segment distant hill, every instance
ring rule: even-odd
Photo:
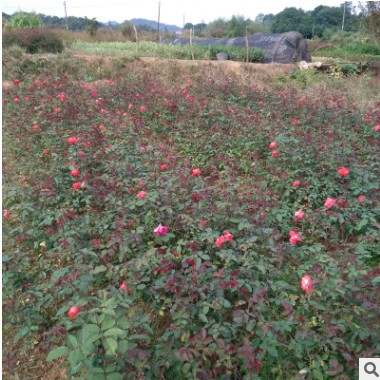
[[[44,25],[52,28],[65,26],[66,24],[65,18],[61,17],[44,15],[45,14],[38,14]],[[148,31],[157,31],[158,22],[140,18],[135,18],[128,21],[142,29]],[[86,18],[70,16],[68,19],[69,28],[72,30],[84,30],[86,26]],[[160,23],[160,31],[173,33],[182,29],[181,27],[174,25],[164,24],[166,23]],[[102,22],[98,22],[98,26],[106,26],[116,28],[122,24],[116,21],[109,21],[104,23]],[[3,19],[9,20],[11,16],[3,12],[2,13]],[[31,14],[32,13],[24,12],[27,14]]]
[[[104,24],[110,27],[117,27],[121,24],[119,22],[115,21],[109,21],[106,23]]]
[[[137,26],[149,26],[147,27],[154,29],[152,30],[157,30],[158,25],[157,21],[155,21],[139,18],[135,18],[128,21]],[[175,25],[171,25],[163,23],[160,23],[160,31],[164,31],[173,32],[183,29],[180,27]]]

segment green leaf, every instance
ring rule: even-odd
[[[275,284],[276,285],[281,288],[285,288],[286,289],[290,287],[289,283],[288,283],[284,281],[276,281]]]
[[[313,379],[318,380],[324,380],[324,376],[323,373],[318,370],[314,369],[312,371]]]
[[[15,336],[13,341],[14,343],[18,342],[18,340],[22,337],[26,335],[30,332],[30,330],[29,326],[24,326],[24,328],[23,326]]]
[[[357,226],[356,225],[356,230],[359,231],[365,226],[368,224],[368,219],[361,219]]]
[[[96,344],[95,344],[91,342],[86,342],[81,348],[81,349],[83,353],[86,357],[90,356],[91,354],[96,352],[97,348]]]
[[[107,376],[107,380],[122,380],[123,378],[121,374],[117,373],[111,373],[113,374],[108,374]]]
[[[120,340],[122,341],[118,341],[118,351],[124,353],[128,350],[135,348],[138,346],[136,343],[133,343],[127,340]]]
[[[67,340],[69,344],[72,348],[76,348],[78,343],[77,340],[77,339],[74,335],[70,334],[67,335]]]
[[[376,276],[378,277],[373,278],[371,282],[373,284],[371,285],[375,285],[379,283],[380,283],[380,276]]]
[[[204,305],[202,308],[202,313],[205,315],[207,315],[209,311],[210,307],[208,305]]]
[[[110,337],[105,337],[107,338],[102,339],[102,342],[107,354],[111,355],[115,355],[116,354],[117,346],[118,346],[117,342],[114,338]]]
[[[67,356],[70,351],[68,347],[64,346],[59,346],[61,347],[58,347],[49,352],[49,353],[46,360],[48,361],[52,361],[62,356]]]
[[[82,332],[82,342],[85,343],[88,341],[93,342],[94,342],[99,339],[100,330],[98,326],[94,324],[87,324],[83,327]]]
[[[107,317],[103,322],[101,328],[104,331],[108,330],[113,327],[116,323],[115,319],[110,317]]]
[[[199,314],[198,316],[201,321],[205,323],[208,323],[208,317],[207,319],[206,315],[202,314]]]
[[[112,328],[104,332],[104,336],[108,337],[109,336],[119,336],[119,337],[123,335],[124,335],[124,331],[120,329],[116,328]]]
[[[269,347],[268,350],[268,352],[271,356],[278,357],[278,352],[276,348],[274,347]]]
[[[147,335],[139,334],[133,334],[133,335],[128,336],[129,340],[149,340],[149,337]]]
[[[97,266],[93,271],[93,274],[96,274],[104,272],[107,270],[107,269],[108,268],[103,265],[99,265],[101,266]]]
[[[81,351],[79,350],[73,350],[75,351],[71,351],[69,357],[69,361],[71,369],[77,365],[77,364],[81,365],[81,363],[80,363],[83,359],[83,355]]]

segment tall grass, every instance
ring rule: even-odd
[[[76,41],[70,45],[71,50],[91,54],[105,56],[113,56],[132,57],[136,55],[136,43],[128,41],[124,42],[115,41],[111,42],[98,42]],[[161,58],[182,58],[186,59],[187,56],[191,57],[191,53],[188,47],[176,45],[162,44],[147,41],[143,41],[138,44],[138,56],[145,56]]]
[[[189,45],[175,45],[145,41],[138,44],[131,42],[96,42],[76,41],[71,44],[71,50],[73,51],[102,56],[114,56],[132,58],[137,56],[144,57],[148,57],[174,59],[192,59],[192,53]],[[194,55],[194,59],[201,60],[215,60],[218,52],[227,52],[231,60],[240,61],[246,61],[246,52],[245,48],[225,46],[208,46],[194,45],[192,49]],[[250,62],[260,62],[264,55],[260,49],[250,48],[248,57]]]

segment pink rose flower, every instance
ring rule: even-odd
[[[79,311],[79,308],[77,306],[73,306],[71,307],[70,307],[67,314],[68,314],[71,319],[74,319]]]
[[[324,206],[328,209],[332,208],[336,203],[337,205],[337,200],[332,198],[327,198],[324,204]]]
[[[231,233],[227,231],[224,231],[223,235],[218,237],[215,244],[217,248],[220,248],[225,242],[229,242],[232,243],[233,239],[233,237]]]
[[[304,275],[301,280],[301,284],[300,285],[302,290],[306,292],[307,293],[313,290],[314,290],[314,283],[309,275]]]
[[[296,187],[300,185],[300,181],[299,180],[295,180],[292,184],[293,187]]]
[[[81,182],[75,182],[72,186],[72,187],[74,190],[78,190],[81,186],[82,185]]]
[[[128,294],[128,289],[127,285],[125,281],[123,281],[119,288],[120,295],[121,293],[122,295],[124,291],[125,292]]]
[[[365,198],[365,195],[362,194],[358,196],[357,199],[360,203],[364,202]]]
[[[137,194],[137,198],[140,199],[142,199],[146,197],[147,193],[145,191],[141,191]]]
[[[194,176],[199,176],[201,174],[201,170],[198,168],[194,169],[193,169],[191,174]]]
[[[338,172],[341,177],[345,177],[349,175],[350,171],[346,168],[344,167],[340,167],[338,170]]]
[[[294,215],[295,218],[299,220],[302,220],[305,214],[305,212],[301,209],[297,211],[296,211]]]
[[[297,243],[302,241],[302,239],[297,231],[293,230],[292,229],[289,233],[289,241],[295,246]]]
[[[167,234],[169,228],[168,226],[164,226],[160,224],[159,223],[159,227],[158,225],[154,230],[154,234],[158,236],[161,235],[166,235],[166,232]]]
[[[68,144],[72,144],[71,145],[76,143],[79,139],[80,138],[74,137],[69,137],[67,140]]]

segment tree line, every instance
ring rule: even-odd
[[[194,35],[202,37],[212,37],[216,38],[235,37],[241,37],[247,34],[252,34],[260,32],[269,33],[282,33],[290,31],[298,31],[306,38],[320,38],[327,34],[341,30],[348,31],[357,31],[360,23],[361,15],[355,15],[352,2],[347,2],[340,7],[319,6],[311,11],[304,11],[303,9],[292,7],[286,8],[277,14],[260,14],[253,20],[245,18],[241,16],[233,16],[230,20],[225,20],[220,18],[208,24],[199,24],[193,25],[189,23],[185,25],[184,29],[193,29]]]
[[[355,32],[364,28],[375,37],[380,37],[380,2],[376,1],[359,2],[358,8],[354,7],[353,2],[347,0],[339,7],[331,7],[323,5],[317,6],[313,11],[305,11],[301,8],[289,7],[276,14],[260,14],[253,20],[239,16],[233,16],[228,20],[219,18],[207,24],[203,23],[194,24],[190,23],[185,24],[182,32],[184,36],[190,33],[195,37],[218,38],[240,37],[260,32],[267,33],[281,33],[291,31],[298,31],[306,38],[328,38],[338,31]],[[27,17],[34,22],[33,26],[40,26],[36,20],[40,20],[41,25],[51,28],[67,28],[71,30],[87,30],[93,35],[99,27],[107,27],[120,30],[127,37],[134,25],[129,21],[125,21],[121,24],[110,23],[106,24],[101,23],[94,19],[75,17],[64,18],[39,14],[29,14],[20,12],[12,16],[3,13],[3,24],[20,23],[24,28]],[[137,27],[140,31],[149,32],[153,34],[157,31],[150,25],[144,25],[140,23]]]

